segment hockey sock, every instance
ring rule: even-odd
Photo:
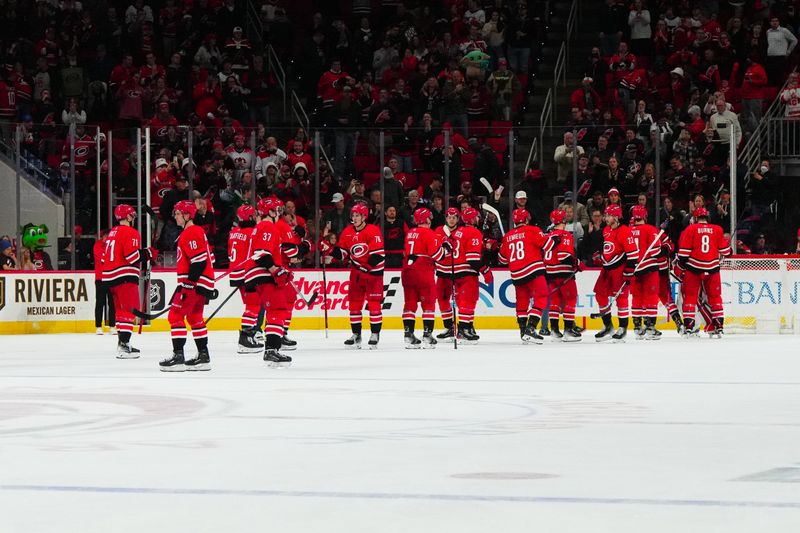
[[[518,317],[517,320],[521,334],[522,332],[523,334],[527,326],[527,318],[525,317]]]
[[[371,333],[376,334],[380,333],[382,325],[382,323],[371,323],[370,325],[370,329]]]
[[[723,318],[721,318],[717,317],[712,319],[713,324],[716,329],[723,329]]]
[[[425,319],[427,320],[423,320],[423,327],[425,332],[429,332],[433,331],[434,327],[434,320],[432,319]]]
[[[358,335],[360,336],[362,331],[362,326],[360,323],[356,324],[357,323],[351,323],[351,330],[353,334]]]
[[[574,320],[565,320],[564,324],[565,330],[568,330],[574,328],[575,326]]]
[[[609,314],[603,314],[601,318],[604,325],[604,326],[609,327],[611,326],[611,315]]]
[[[641,317],[634,317],[633,319],[633,323],[634,327],[638,329],[639,328],[641,327],[642,321]]]
[[[405,332],[408,333],[412,334],[414,333],[415,325],[415,320],[413,319],[405,319],[407,320],[403,320],[404,328]]]
[[[627,329],[629,320],[628,317],[623,317],[625,318],[620,317],[618,318],[619,322],[619,327]]]
[[[453,319],[444,319],[443,322],[445,329],[447,329],[449,330],[453,328]]]
[[[207,350],[208,340],[207,336],[202,338],[194,339],[195,341],[196,346],[199,352],[201,352]]]
[[[281,346],[281,338],[279,335],[270,333],[270,334],[266,335],[265,344],[265,349],[273,349],[278,350]]]
[[[529,316],[528,321],[528,327],[530,327],[534,331],[537,327],[539,323],[540,319],[540,317],[534,316]]]
[[[286,326],[284,326],[283,330],[283,334],[285,337],[288,333],[288,329],[290,329]]]
[[[183,352],[186,340],[185,338],[172,338],[173,351],[178,352]]]
[[[556,331],[558,331],[559,327],[559,319],[557,318],[551,318],[549,321],[551,330]],[[565,322],[565,329],[566,327],[566,320]]]
[[[118,334],[118,340],[119,344],[125,344],[129,343],[132,335],[132,332],[124,331],[119,331]]]
[[[695,320],[690,318],[685,318],[684,321],[684,326],[686,330],[693,330],[695,326]]]

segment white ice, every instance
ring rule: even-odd
[[[340,344],[348,335],[340,330],[326,341],[320,332],[294,332],[301,345],[291,369],[269,369],[257,355],[235,355],[236,332],[211,332],[212,372],[163,374],[156,367],[169,348],[167,333],[147,333],[133,338],[144,354],[140,360],[115,360],[113,337],[86,335],[7,336],[0,338],[0,529],[2,533],[252,532],[545,532],[794,532],[800,529],[800,363],[796,337],[730,336],[720,341],[685,341],[668,332],[662,342],[630,341],[623,345],[599,345],[589,339],[575,345],[520,346],[513,331],[484,332],[480,346],[412,351],[402,349],[402,332],[384,331],[380,351],[345,351]]]

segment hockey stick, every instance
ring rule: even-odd
[[[548,293],[548,298],[557,292],[572,279],[576,277],[577,271],[576,269],[576,271],[566,278],[563,279],[561,283],[560,283],[555,287]]]
[[[325,332],[325,337],[327,340],[329,334],[328,327],[328,293],[327,288],[326,267],[325,262],[323,256],[322,265],[323,297],[324,324]]]
[[[487,190],[490,196],[494,194],[494,190],[491,185],[485,177],[481,177],[479,181],[482,183]]]
[[[138,309],[132,309],[132,314],[141,319],[152,320],[161,316],[165,314],[170,310],[173,299],[177,293],[180,287],[177,287],[171,296],[169,300],[170,304],[166,306],[163,310],[157,313],[147,313]]]
[[[661,236],[665,233],[662,228],[656,236],[638,262],[633,271],[632,277],[638,272],[645,259],[651,251],[656,243],[660,242]],[[610,297],[609,302],[609,307],[614,304],[616,300],[630,283],[630,280],[624,280],[622,284],[615,294]],[[599,318],[603,315],[599,313],[591,313],[590,318]]]
[[[457,339],[458,332],[457,323],[456,300],[455,277],[455,257],[451,250],[451,306],[453,314],[453,338],[454,350],[457,350],[458,346]]]
[[[150,299],[150,288],[152,265],[149,260],[145,269],[145,282],[144,291],[142,297],[141,305],[141,309],[147,309],[147,305]],[[142,334],[144,319],[140,319],[138,327],[138,334]]]
[[[305,303],[307,307],[311,307],[316,300],[318,296],[318,292],[316,291],[312,294],[309,300],[305,299],[303,294],[293,281],[289,283],[295,291],[300,299]]]
[[[481,204],[481,209],[486,211],[494,215],[499,225],[500,231],[501,231],[501,235],[505,235],[504,227],[501,220],[500,215],[496,208],[486,203]]]
[[[235,287],[234,289],[220,304],[211,314],[205,321],[207,327],[208,324],[227,302],[239,291],[239,287]]]

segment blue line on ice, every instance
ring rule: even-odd
[[[614,505],[677,506],[692,507],[774,508],[800,509],[800,502],[786,502],[726,500],[670,499],[573,497],[547,496],[520,496],[457,494],[431,494],[359,492],[257,490],[130,487],[32,485],[0,485],[0,491],[62,492],[107,494],[180,495],[237,496],[323,498],[389,500],[429,500],[465,502],[515,503]]]

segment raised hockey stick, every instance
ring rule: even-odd
[[[321,262],[322,270],[323,292],[323,303],[324,319],[325,337],[327,340],[329,334],[328,317],[328,293],[327,288],[326,267],[324,259]]]
[[[664,233],[664,229],[661,229],[639,260],[634,269],[633,274],[634,276],[639,270],[644,260],[652,250],[654,245],[660,241],[661,237]],[[615,294],[610,297],[609,302],[609,307],[616,302],[616,300],[630,283],[630,280],[624,280],[622,284]],[[590,318],[599,318],[603,315],[599,313],[591,313]]]
[[[500,215],[496,208],[486,203],[481,204],[481,209],[486,211],[494,215],[499,225],[500,230],[502,235],[505,235],[505,231],[501,219]]]

